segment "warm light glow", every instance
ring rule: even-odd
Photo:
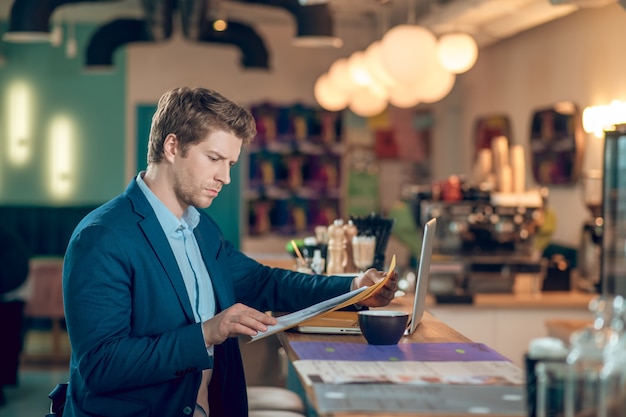
[[[8,87],[7,108],[8,142],[8,156],[10,161],[17,165],[21,165],[27,162],[30,158],[32,150],[31,124],[32,122],[32,101],[30,88],[26,83],[20,82],[16,82]]]
[[[383,64],[381,54],[381,41],[375,41],[366,48],[365,53],[365,59],[368,70],[374,79],[384,86],[389,87],[397,84],[395,80],[388,73]]]
[[[354,51],[348,60],[348,67],[349,73],[354,83],[359,86],[365,86],[370,85],[373,81],[371,74],[370,74],[366,63],[364,51]]]
[[[314,87],[314,96],[319,105],[323,108],[330,111],[339,111],[344,109],[348,104],[348,95],[342,90],[335,87],[331,82],[328,73],[324,73],[317,80]]]
[[[340,58],[333,63],[330,67],[328,71],[329,78],[331,83],[337,88],[343,91],[346,95],[350,95],[357,87],[357,86],[352,79],[349,68],[348,59],[346,58]]]
[[[383,112],[387,106],[387,101],[379,98],[372,94],[370,90],[366,88],[359,88],[352,95],[349,106],[350,110],[360,117],[370,117],[375,116]]]
[[[50,123],[48,143],[49,143],[49,185],[51,194],[56,197],[63,197],[68,195],[71,191],[73,187],[74,177],[73,169],[74,161],[74,134],[71,121],[66,116],[56,116]]]
[[[438,41],[437,52],[439,61],[443,68],[449,72],[455,74],[459,74],[465,72],[473,67],[477,59],[478,53],[478,48],[476,42],[469,34],[463,33],[451,33],[442,36]]]
[[[366,57],[366,53],[362,51],[357,51],[352,54],[348,60],[348,68],[351,79],[354,85],[358,87],[365,87],[376,97],[383,100],[387,100],[389,93],[386,85],[372,75]]]
[[[613,130],[615,125],[626,123],[626,102],[615,100],[608,105],[600,106],[591,106],[587,107],[583,110],[582,117],[583,129],[588,133],[592,133],[598,138],[603,138],[605,130]]]
[[[429,72],[417,85],[417,91],[422,102],[429,103],[434,103],[444,98],[452,89],[454,85],[456,76],[453,74],[445,70],[437,61],[433,61],[433,64]]]
[[[411,85],[401,84],[397,84],[390,88],[389,102],[394,106],[400,108],[410,108],[415,106],[420,103],[420,98],[418,89]]]
[[[227,22],[223,19],[215,19],[213,23],[213,29],[216,31],[221,32],[227,29]]]
[[[434,35],[427,29],[423,27],[415,25],[404,24],[396,26],[387,32],[383,37],[381,41],[381,55],[383,64],[388,73],[399,83],[407,83],[414,82],[424,75],[432,61],[437,59],[436,51],[437,45],[437,41]]]

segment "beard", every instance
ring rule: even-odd
[[[203,209],[208,208],[212,203],[215,197],[207,195],[205,190],[211,187],[205,187],[204,185],[197,183],[193,175],[186,171],[183,171],[174,176],[173,190],[178,201],[187,206],[192,206]]]

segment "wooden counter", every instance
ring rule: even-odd
[[[532,339],[551,335],[547,324],[554,321],[572,320],[583,321],[593,318],[588,309],[589,301],[598,294],[571,292],[541,292],[534,294],[527,292],[492,294],[476,294],[472,304],[437,304],[433,298],[429,296],[427,308],[434,316],[473,340],[488,345],[510,359],[519,366],[523,366],[523,356]]]
[[[576,291],[555,291],[553,292],[541,292],[534,294],[527,292],[501,293],[483,293],[475,294],[471,304],[437,304],[434,298],[429,295],[427,299],[427,304],[429,307],[440,306],[453,306],[460,305],[471,306],[477,309],[493,308],[500,309],[553,309],[574,308],[583,310],[587,310],[589,301],[598,294],[585,293]]]
[[[403,337],[400,343],[449,342],[472,342],[469,338],[450,327],[426,311],[421,323],[413,335]],[[366,343],[362,336],[346,335],[328,335],[304,334],[293,332],[283,332],[278,334],[278,338],[285,350],[290,362],[300,359],[290,344],[296,342],[335,342]],[[395,300],[386,309],[392,309],[410,311],[411,307],[407,296]],[[315,393],[312,386],[305,384],[302,377],[298,375],[309,403],[316,407]],[[337,412],[328,414],[317,414],[321,417],[363,417],[364,412]],[[385,412],[367,412],[367,416],[388,417],[396,416],[400,414]],[[435,413],[431,417],[445,417],[454,415]],[[430,417],[429,414],[420,413],[420,417]],[[525,413],[518,416],[525,417]]]

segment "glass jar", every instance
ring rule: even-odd
[[[571,348],[566,360],[568,369],[565,385],[565,417],[597,416],[604,396],[600,376],[605,366],[605,352],[610,343],[615,343],[617,335],[621,332],[612,326],[620,321],[615,319],[614,296],[598,296],[590,301],[589,308],[595,317],[593,326],[578,331],[573,333],[570,340]]]
[[[599,417],[626,417],[626,335],[624,332],[624,326],[626,307],[626,303],[623,297],[617,295],[613,301],[613,308],[614,312],[611,324],[612,333],[604,352],[604,366],[600,373],[601,393],[598,414]]]

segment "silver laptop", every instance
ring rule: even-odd
[[[414,292],[413,306],[405,334],[408,335],[414,333],[420,323],[425,311],[427,293],[428,289],[429,273],[433,248],[435,236],[436,223],[436,219],[434,218],[425,223],[420,258]],[[304,333],[331,334],[361,334],[361,332],[355,312],[341,311],[335,311],[325,316],[309,320],[296,327],[297,331]]]

